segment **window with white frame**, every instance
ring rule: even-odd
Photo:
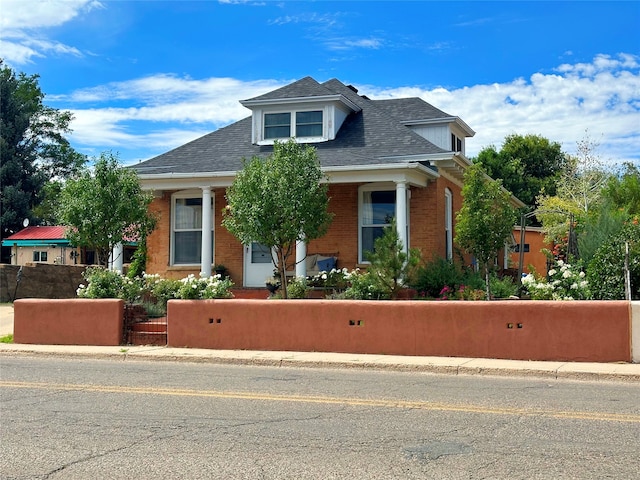
[[[171,247],[172,254],[171,265],[199,265],[201,261],[202,251],[202,197],[195,194],[181,193],[183,194],[175,194],[172,198],[172,229]],[[212,242],[211,247],[213,256],[213,214],[214,210],[213,205],[213,195],[211,199],[212,205],[211,211],[212,219]]]
[[[445,214],[444,218],[445,224],[445,259],[453,259],[453,242],[452,231],[453,227],[452,223],[453,203],[453,198],[452,193],[447,187],[445,190]]]
[[[316,110],[314,111],[304,111],[273,113],[266,113],[264,116],[264,140],[288,138],[323,137],[323,110]],[[292,117],[296,119],[292,123]]]
[[[384,228],[390,226],[396,214],[396,193],[395,186],[384,188],[377,186],[365,186],[360,188],[359,201],[359,263],[366,262],[366,252],[373,252],[375,240],[383,235]]]
[[[48,255],[46,251],[33,251],[33,262],[47,262],[48,260]]]

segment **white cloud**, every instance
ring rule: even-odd
[[[599,55],[591,63],[567,64],[561,65],[554,74],[535,73],[528,79],[519,78],[507,83],[469,86],[457,89],[436,88],[428,90],[417,87],[402,87],[390,89],[379,89],[375,87],[361,87],[360,91],[372,98],[394,98],[417,96],[452,115],[460,117],[478,133],[467,141],[467,155],[474,156],[484,147],[494,145],[499,148],[506,135],[512,134],[538,134],[562,144],[564,151],[575,154],[576,142],[584,138],[587,129],[592,139],[600,141],[599,153],[604,161],[637,161],[640,150],[640,66],[638,57],[622,53],[615,57]]]
[[[388,89],[372,86],[356,85],[361,93],[374,99],[410,97],[419,97],[450,114],[460,117],[478,133],[467,142],[467,156],[474,156],[483,148],[490,145],[500,146],[508,134],[538,134],[562,144],[563,150],[575,154],[576,142],[583,139],[587,130],[592,139],[600,142],[599,153],[603,161],[639,161],[640,143],[640,70],[638,58],[631,55],[620,55],[616,57],[598,56],[589,64],[562,65],[553,73],[536,73],[527,78],[518,78],[506,83],[483,84],[454,89],[441,88],[428,89],[407,86]],[[247,82],[231,78],[197,79],[161,74],[76,91],[67,96],[45,97],[54,107],[72,110],[75,116],[71,141],[82,148],[130,146],[157,153],[173,148],[222,126],[248,116],[250,112],[239,104],[239,100],[251,98],[289,83],[294,80],[259,80]]]
[[[46,29],[62,25],[72,20],[80,14],[96,8],[102,8],[102,4],[95,0],[52,0],[46,1],[0,0],[0,7],[2,11],[0,18],[0,30],[3,38],[1,43],[3,58],[10,64],[22,65],[30,62],[32,57],[43,57],[48,53],[80,55],[79,49],[49,39],[46,35]]]

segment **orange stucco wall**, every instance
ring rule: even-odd
[[[428,261],[434,253],[440,256],[445,255],[444,234],[444,202],[445,188],[449,188],[453,194],[453,209],[455,213],[461,207],[462,201],[459,186],[443,177],[423,188],[411,187],[410,212],[410,243],[412,247],[420,249]],[[326,235],[310,242],[307,249],[308,253],[338,254],[338,267],[353,269],[358,265],[358,188],[361,184],[331,184],[329,190],[330,201],[328,210],[334,214],[333,221]],[[159,220],[157,228],[148,238],[147,272],[159,274],[167,278],[182,278],[190,274],[199,274],[200,267],[180,267],[170,266],[170,248],[171,196],[174,191],[164,191],[161,195],[153,200],[150,209],[158,215]],[[222,210],[226,204],[224,188],[215,189],[214,217],[214,263],[221,263],[226,266],[234,283],[240,287],[243,283],[243,247],[222,225]]]
[[[124,301],[116,299],[19,299],[14,302],[14,339],[15,343],[32,344],[77,345],[118,345],[122,342]]]
[[[523,267],[523,272],[528,273],[536,272],[541,275],[546,275],[547,271],[547,258],[541,250],[546,249],[551,250],[552,247],[544,240],[545,234],[539,229],[527,228],[525,231],[525,244],[529,244],[529,252],[524,252]],[[514,268],[517,268],[519,263],[519,252],[510,253],[510,261]],[[516,243],[520,244],[520,228],[515,228],[513,233]]]
[[[629,303],[620,301],[550,302],[530,301],[464,302],[424,302],[296,300],[219,300],[201,301],[171,300],[168,307],[168,342],[169,346],[227,349],[317,351],[432,356],[446,356],[535,360],[611,362],[631,360]]]

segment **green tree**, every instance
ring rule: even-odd
[[[490,146],[480,151],[474,162],[482,164],[488,175],[492,178],[501,180],[505,188],[527,205],[531,207],[537,206],[537,197],[543,193],[554,196],[556,192],[556,182],[564,168],[566,159],[559,143],[550,141],[542,136],[529,134],[525,135],[512,134],[506,137],[500,150],[496,150],[495,146]]]
[[[297,241],[309,241],[325,234],[331,222],[333,215],[328,212],[328,183],[320,183],[325,177],[321,170],[314,147],[298,145],[293,139],[285,143],[275,142],[272,154],[265,159],[255,157],[246,163],[226,192],[227,206],[223,213],[223,225],[244,244],[258,242],[270,248],[275,254],[272,259],[282,278],[283,298],[287,298],[286,277],[287,262],[295,247]]]
[[[610,176],[604,189],[604,196],[611,200],[615,208],[622,209],[631,216],[640,214],[640,170],[633,163],[624,163],[622,171],[616,175]]]
[[[600,247],[588,265],[587,276],[594,300],[625,300],[625,263],[628,263],[632,299],[636,300],[640,298],[640,223],[636,217],[625,223],[619,232],[605,241]],[[629,256],[626,262],[626,248],[627,244],[629,248]]]
[[[504,246],[513,229],[516,222],[516,210],[511,204],[511,195],[502,186],[501,181],[489,179],[480,164],[474,164],[466,170],[464,177],[464,185],[462,190],[463,204],[457,215],[456,232],[455,242],[463,249],[474,256],[482,268],[485,278],[487,299],[490,299],[490,275],[493,263],[498,253]]]
[[[49,179],[58,177],[63,178],[75,173],[86,163],[86,158],[74,150],[64,136],[71,131],[69,127],[72,117],[71,112],[58,110],[44,105],[44,96],[38,84],[39,75],[28,76],[23,73],[17,74],[0,60],[0,226],[0,235],[3,239],[12,231],[20,230],[24,218],[33,218],[33,209],[41,202],[43,187]]]
[[[597,237],[591,237],[586,243],[581,239],[591,227],[600,223],[597,217],[601,216],[604,188],[610,175],[604,168],[597,151],[598,143],[591,140],[587,134],[583,140],[577,142],[577,156],[567,156],[567,161],[561,174],[557,181],[555,195],[542,195],[538,196],[539,212],[537,217],[541,222],[547,241],[561,244],[568,240],[569,229],[576,233],[578,244],[590,244],[589,249],[592,255],[598,247],[592,243]],[[609,220],[614,219],[616,215],[610,216]],[[575,254],[580,253],[575,251],[567,254]],[[570,219],[574,220],[570,226]],[[598,235],[603,240],[604,236]]]
[[[385,227],[383,235],[374,241],[374,252],[366,252],[366,259],[372,263],[367,270],[372,276],[373,281],[378,290],[383,292],[392,299],[397,299],[399,293],[402,288],[413,281],[418,266],[421,260],[419,249],[410,249],[408,253],[404,251],[404,247],[398,235],[395,218],[393,218],[391,226]]]
[[[73,245],[94,249],[97,255],[99,264],[105,265],[114,246],[128,239],[135,238],[142,242],[155,227],[156,219],[149,211],[148,207],[152,200],[152,194],[142,191],[135,171],[120,166],[117,157],[110,153],[103,153],[95,163],[93,170],[86,169],[78,178],[67,181],[61,193],[60,217],[65,225],[70,226],[67,235]]]

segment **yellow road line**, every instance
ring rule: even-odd
[[[567,419],[635,423],[640,423],[640,414],[622,414],[603,412],[536,410],[521,408],[502,408],[471,405],[433,402],[335,397],[291,395],[278,395],[254,392],[242,392],[165,388],[141,387],[113,386],[82,384],[68,384],[0,381],[0,388],[36,389],[66,391],[75,391],[147,395],[182,396],[261,401],[329,404],[390,408],[469,413],[522,416],[534,416]]]

